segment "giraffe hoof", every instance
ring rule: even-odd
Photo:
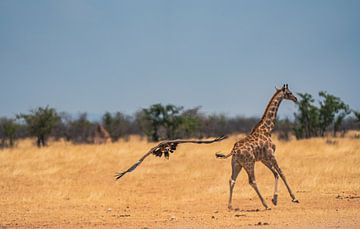
[[[272,202],[276,207],[277,203],[278,195],[274,195],[273,200],[272,198]]]
[[[232,205],[228,205],[228,209],[230,210],[234,209],[232,207]]]
[[[292,202],[295,203],[299,203],[299,200],[295,199],[293,199]]]
[[[269,207],[265,207],[265,210],[271,210],[271,208]]]
[[[272,202],[276,207],[277,203],[277,199],[272,199]]]

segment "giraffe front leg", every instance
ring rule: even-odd
[[[264,161],[266,160],[262,161],[265,166],[269,168],[272,172],[274,176],[275,180],[274,189],[274,194],[272,199],[272,203],[276,206],[277,205],[278,195],[278,183],[279,175],[272,165],[271,162],[272,161]]]
[[[279,177],[278,173],[276,177],[275,175],[275,181],[274,194],[272,199],[272,203],[276,206],[277,205],[278,195],[278,179]]]
[[[265,200],[262,196],[257,186],[255,178],[254,168],[254,164],[250,165],[246,166],[248,167],[244,167],[248,175],[249,181],[250,186],[252,186],[254,190],[255,190],[261,201],[266,210],[271,210],[271,208],[269,208]]]
[[[300,203],[299,202],[293,193],[289,185],[288,184],[285,176],[280,168],[277,163],[275,159],[273,164],[276,170],[279,174],[281,178],[285,184],[292,199],[292,202],[296,203]]]
[[[242,166],[234,160],[232,160],[232,173],[231,177],[229,181],[229,185],[230,189],[228,205],[228,209],[232,210],[232,197],[233,191],[235,184],[235,182],[239,173],[241,170]]]

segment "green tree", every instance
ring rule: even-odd
[[[359,122],[360,124],[360,112],[353,111],[354,114],[356,118],[357,122]]]
[[[176,133],[177,137],[182,138],[198,137],[202,137],[202,133],[200,133],[201,129],[201,123],[203,119],[203,115],[199,113],[200,107],[194,107],[196,108],[189,109],[182,112],[179,118],[180,123],[177,129]]]
[[[281,140],[287,141],[290,140],[290,134],[294,127],[293,123],[287,118],[283,119],[277,119],[276,121],[275,130],[278,134],[278,139]]]
[[[66,134],[66,138],[74,143],[92,143],[93,141],[94,134],[95,128],[96,125],[90,121],[89,121],[87,117],[87,113],[83,113],[79,114],[78,118],[74,120],[68,120],[68,123],[66,124],[67,128]]]
[[[176,129],[180,126],[181,122],[181,118],[180,113],[183,108],[171,104],[164,106],[160,104],[154,104],[148,108],[144,109],[140,112],[137,113],[137,121],[142,129],[149,139],[153,141],[157,141],[163,138],[172,139],[176,137]]]
[[[19,126],[15,121],[14,119],[2,118],[0,120],[0,130],[1,142],[1,146],[5,147],[10,146],[8,147],[13,147],[15,143],[16,133]]]
[[[295,113],[295,129],[294,127],[295,134],[297,139],[315,137],[313,136],[318,136],[319,118],[319,109],[312,103],[314,103],[314,99],[313,98],[310,94],[306,93],[302,94],[303,93],[298,93],[299,98],[299,102],[297,103],[298,109],[298,113]]]
[[[178,107],[174,105],[169,104],[164,107],[163,114],[163,121],[167,139],[173,139],[177,138],[177,131],[180,125],[181,125],[183,121],[182,117],[180,113],[182,111],[183,107]]]
[[[62,112],[58,113],[60,119],[54,127],[53,127],[51,135],[55,140],[63,139],[68,140],[70,140],[68,134],[68,130],[69,128],[68,124],[69,124],[71,119],[71,115],[65,112]]]
[[[339,129],[344,119],[350,112],[349,106],[343,102],[340,98],[330,94],[324,91],[320,91],[319,95],[322,99],[322,101],[320,101],[319,118],[319,122],[320,136],[324,136],[326,130],[331,126],[333,126],[333,135],[336,136],[336,133]]]
[[[131,119],[130,117],[125,115],[120,112],[116,112],[113,116],[111,113],[107,112],[103,115],[102,119],[102,123],[104,127],[109,133],[112,139],[112,141],[117,141],[119,138],[124,137],[126,138],[130,133],[131,135]]]
[[[112,139],[113,140],[114,140],[113,137],[112,129],[113,127],[113,118],[111,114],[112,113],[107,112],[103,115],[102,120],[102,124],[104,128],[108,131]]]
[[[229,124],[229,118],[224,114],[209,114],[211,115],[207,116],[203,123],[202,130],[203,131],[209,136],[218,136],[228,132],[229,127],[228,122]]]
[[[60,118],[55,109],[48,106],[44,107],[46,108],[40,107],[36,109],[31,110],[29,114],[21,114],[17,115],[17,118],[22,119],[26,122],[29,133],[37,138],[37,146],[39,147],[46,146],[47,144],[47,139],[50,134],[52,130],[57,124],[60,120]]]
[[[354,111],[353,112],[355,116],[355,124],[358,128],[360,125],[360,112]]]

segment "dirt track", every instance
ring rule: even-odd
[[[134,138],[130,141],[104,145],[76,146],[66,143],[53,143],[50,147],[38,150],[28,141],[22,142],[17,149],[0,151],[0,222],[3,227],[15,227],[86,228],[90,227],[143,228],[220,228],[224,227],[279,228],[360,228],[360,141],[356,139],[336,139],[337,143],[333,145],[326,144],[324,139],[278,143],[277,158],[300,202],[299,204],[292,203],[284,185],[280,183],[279,205],[274,207],[271,203],[274,182],[272,173],[261,164],[257,164],[256,173],[258,186],[273,210],[264,210],[256,194],[247,183],[247,175],[242,171],[235,186],[233,206],[238,209],[231,211],[227,210],[228,180],[230,173],[230,160],[216,160],[213,152],[230,150],[236,138],[234,137],[222,142],[207,146],[182,145],[168,160],[152,157],[146,160],[138,169],[115,182],[113,176],[116,171],[126,168],[134,162],[153,144]]]

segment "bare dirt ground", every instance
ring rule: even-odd
[[[123,141],[104,145],[74,145],[62,142],[50,142],[49,148],[37,149],[30,140],[20,142],[17,148],[0,150],[0,225],[4,228],[142,228],[275,228],[360,228],[360,139],[338,138],[328,144],[325,139],[316,139],[300,141],[280,142],[276,140],[278,161],[300,203],[292,203],[284,185],[280,181],[279,206],[273,206],[271,202],[274,185],[274,179],[272,173],[260,163],[256,163],[256,175],[259,189],[273,210],[265,210],[253,189],[248,185],[246,172],[242,170],[234,190],[233,211],[227,210],[228,190],[228,181],[231,169],[229,160],[221,160],[215,159],[214,153],[218,151],[229,152],[238,136],[234,136],[224,141],[208,145],[181,145],[169,161],[151,156],[135,171],[126,175],[117,182],[113,179],[115,172],[127,168],[154,145],[136,137],[127,142]]]

